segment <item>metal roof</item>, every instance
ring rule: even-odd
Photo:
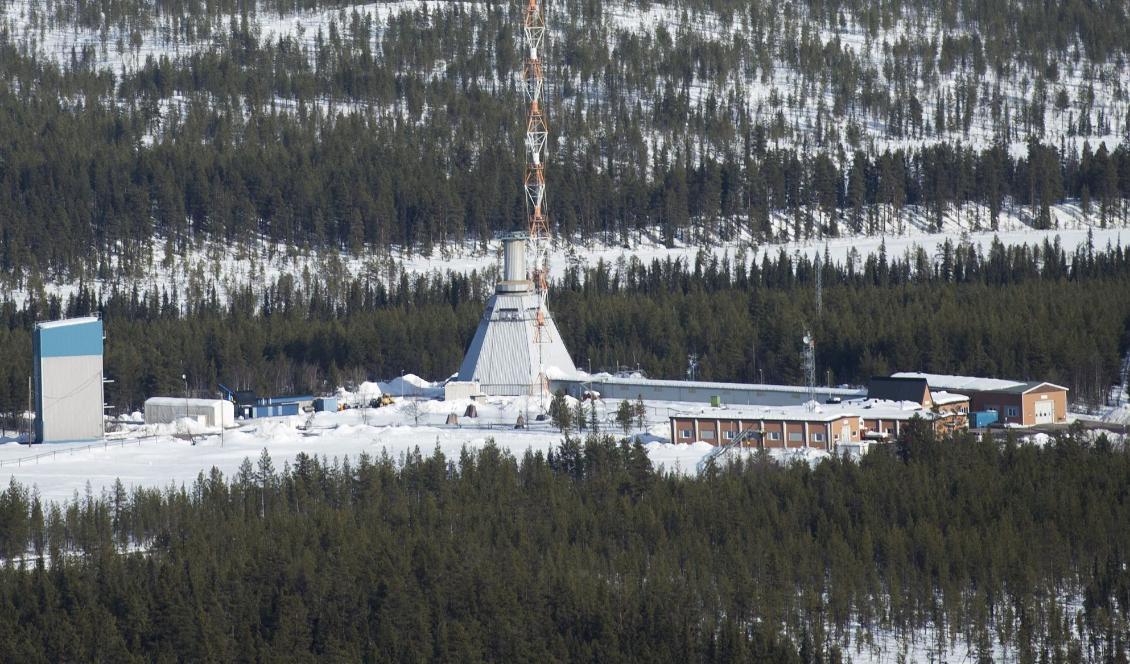
[[[918,372],[900,372],[892,374],[892,378],[924,378],[932,389],[938,389],[962,391],[996,391],[1012,389],[1026,384],[1022,382],[999,379],[951,375],[933,374]]]
[[[928,420],[938,419],[939,415],[912,401],[896,401],[873,399],[862,399],[842,402],[838,404],[818,404],[813,410],[806,406],[744,406],[717,408],[703,408],[696,411],[688,411],[673,413],[670,417],[729,420],[759,420],[825,422],[833,421],[847,417],[857,417],[871,419],[898,420],[908,420],[916,416]]]
[[[1033,382],[1020,383],[1014,387],[992,391],[1013,394],[1025,394],[1045,385],[1066,391],[1069,389],[1049,382],[1039,381],[1031,381]]]
[[[81,325],[99,322],[101,319],[95,316],[90,316],[86,317],[82,317],[35,323],[37,328],[44,329],[50,329],[77,325]]]
[[[895,378],[924,378],[932,388],[950,390],[980,392],[999,392],[1015,394],[1023,394],[1044,385],[1048,385],[1065,391],[1069,388],[1043,381],[1019,381],[1000,379],[949,375],[931,374],[916,372],[899,372],[891,375]]]
[[[544,375],[571,376],[576,374],[576,368],[548,310],[536,294],[529,292],[497,293],[488,300],[486,310],[465,355],[457,376],[458,381],[477,381],[485,392],[493,394],[528,394],[539,389]],[[539,343],[537,320],[539,307],[545,319]]]
[[[945,405],[955,403],[959,403],[963,401],[969,401],[969,397],[963,394],[953,393],[946,391],[931,392],[932,400],[935,405]]]
[[[926,379],[918,377],[885,377],[877,376],[870,379],[868,387],[868,398],[898,401],[911,401],[922,403],[925,392],[930,388]]]
[[[589,376],[590,382],[597,388],[600,384],[641,385],[727,391],[725,390],[750,390],[766,392],[785,392],[789,393],[808,392],[806,386],[698,381],[640,378],[616,377],[609,374],[596,373]],[[819,387],[814,390],[817,397],[836,396],[843,398],[859,397],[865,395],[863,390],[851,388],[833,388]],[[586,374],[580,373],[580,378],[584,378]]]

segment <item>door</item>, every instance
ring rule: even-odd
[[[1035,403],[1035,424],[1044,424],[1053,423],[1055,418],[1054,409],[1054,402],[1050,400],[1040,400]]]

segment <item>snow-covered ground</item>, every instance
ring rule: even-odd
[[[396,459],[418,448],[426,456],[438,448],[448,457],[457,458],[462,449],[478,450],[492,440],[501,448],[520,458],[528,449],[545,453],[561,444],[563,437],[548,420],[536,420],[543,406],[536,397],[493,397],[474,402],[478,417],[464,417],[471,400],[398,399],[394,405],[287,417],[250,420],[223,432],[186,427],[186,421],[160,425],[129,424],[104,442],[27,446],[12,442],[0,444],[0,475],[37,489],[44,500],[65,501],[85,494],[88,485],[96,497],[120,479],[125,486],[160,487],[190,485],[200,473],[216,467],[229,477],[235,473],[245,457],[255,460],[265,448],[278,468],[301,452],[329,459],[387,454]],[[658,402],[648,404],[647,427],[631,431],[642,440],[654,466],[664,472],[696,474],[704,458],[715,448],[707,444],[668,444],[668,414],[702,405]],[[623,436],[623,431],[611,421],[617,404],[597,402],[601,430]],[[825,452],[775,452],[775,457],[786,462],[796,459],[813,462],[827,456]],[[527,429],[514,428],[520,414],[531,424]],[[366,396],[377,393],[372,386],[358,391]],[[456,415],[458,424],[446,424],[449,415]]]
[[[528,450],[546,453],[560,445],[564,437],[547,418],[537,419],[549,403],[537,397],[494,397],[445,401],[427,397],[405,398],[402,394],[436,394],[443,390],[410,374],[385,384],[365,383],[351,391],[342,389],[337,393],[342,404],[362,404],[383,393],[394,395],[395,402],[388,406],[243,421],[224,432],[186,419],[169,424],[145,425],[139,412],[122,419],[121,430],[108,435],[104,442],[26,446],[11,439],[0,443],[0,479],[10,478],[38,490],[42,498],[61,502],[86,494],[87,484],[96,497],[120,479],[125,486],[159,487],[188,485],[215,466],[230,478],[246,457],[254,461],[265,448],[278,468],[301,452],[329,459],[387,454],[395,460],[417,449],[426,456],[437,448],[450,458],[457,458],[462,449],[477,450],[490,440],[519,459]],[[702,411],[702,403],[647,401],[645,427],[632,427],[627,434],[643,444],[654,467],[661,472],[692,476],[702,472],[711,461],[722,465],[740,456],[751,460],[758,452],[752,449],[725,451],[708,443],[670,444],[669,417],[674,414]],[[818,463],[830,455],[818,449],[768,450],[770,458],[782,463]],[[626,434],[615,422],[616,401],[596,401],[598,431],[620,437]],[[1035,445],[1046,445],[1052,438],[1042,433],[1020,438]],[[520,416],[529,424],[524,430],[515,427]],[[1115,442],[1123,442],[1123,436],[1106,431]],[[465,415],[472,404],[477,412],[473,418]],[[566,397],[570,407],[576,407],[576,400]],[[584,405],[587,420],[591,401]],[[1089,431],[1093,439],[1101,432]]]

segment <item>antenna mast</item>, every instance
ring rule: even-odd
[[[815,288],[816,310],[817,316],[818,318],[822,316],[822,305],[823,295],[822,272],[823,270],[820,258],[818,255],[814,263],[815,279]]]
[[[547,288],[547,247],[549,235],[548,221],[545,215],[545,190],[544,157],[546,153],[548,130],[541,103],[544,91],[544,76],[540,52],[546,34],[544,6],[537,0],[529,0],[523,14],[523,34],[527,52],[524,71],[526,96],[529,103],[525,139],[525,154],[526,166],[524,180],[529,232],[530,253],[533,258],[530,269],[530,279],[538,299],[538,305],[534,325],[534,343],[538,345],[540,393],[544,396],[549,392],[541,344],[548,342],[546,329],[545,304]]]
[[[547,286],[545,270],[546,247],[549,236],[548,220],[545,215],[545,185],[544,162],[548,133],[542,102],[544,87],[544,76],[540,52],[545,36],[545,20],[544,7],[536,0],[529,0],[523,15],[523,33],[527,53],[524,72],[526,96],[529,103],[525,140],[526,167],[524,180],[530,240],[533,258],[531,270],[531,280],[536,291],[543,299]]]
[[[804,359],[807,394],[807,400],[806,404],[809,409],[814,409],[815,405],[815,357],[814,338],[811,332],[806,330],[803,340],[804,346]]]

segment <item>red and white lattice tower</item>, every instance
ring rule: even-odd
[[[530,253],[532,257],[530,271],[530,278],[539,297],[544,299],[547,289],[546,267],[549,235],[549,228],[545,207],[546,186],[544,169],[548,132],[543,106],[544,80],[541,52],[546,30],[544,8],[538,0],[528,0],[523,16],[523,31],[526,49],[525,67],[524,71],[526,96],[529,103],[525,140],[525,154],[526,166],[524,183],[529,230]],[[542,323],[539,315],[539,336]]]

